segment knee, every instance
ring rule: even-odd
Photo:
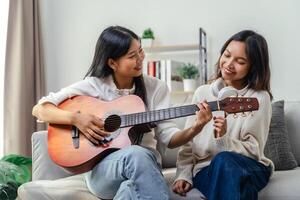
[[[145,162],[156,160],[154,153],[147,149],[139,146],[137,145],[133,145],[127,148],[124,154],[126,158],[132,161]]]
[[[236,162],[235,161],[238,154],[234,152],[230,152],[224,151],[226,152],[222,152],[216,155],[211,162],[211,165],[215,167],[220,167],[224,169],[232,169],[232,167],[234,167]]]
[[[222,162],[230,160],[234,157],[236,153],[232,152],[225,151],[223,152],[218,153],[213,159],[212,162]]]
[[[157,170],[158,168],[157,162],[155,157],[154,153],[147,149],[136,145],[134,145],[125,150],[125,151],[123,155],[123,161],[125,165],[125,169],[128,169],[131,173],[132,175],[133,171],[135,172],[139,172],[152,169],[153,170]]]

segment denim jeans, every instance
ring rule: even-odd
[[[164,179],[159,166],[157,163],[156,158],[153,152],[145,148],[133,144],[132,146],[124,148],[108,155],[90,171],[85,174],[87,185],[90,191],[95,195],[102,199],[131,200],[136,200],[143,199],[141,200],[154,199],[165,200],[169,199],[169,189]]]
[[[267,167],[255,160],[237,153],[229,152],[221,152],[215,156],[210,165],[204,168],[199,172],[196,175],[193,179],[194,187],[201,191],[209,200],[258,200],[258,192],[267,185],[271,172],[270,167]]]

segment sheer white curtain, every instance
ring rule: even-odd
[[[4,72],[5,56],[6,42],[7,26],[8,14],[9,4],[9,0],[0,0],[0,157],[4,156],[3,155],[4,149],[3,140],[4,142],[3,133],[3,102],[4,84]]]

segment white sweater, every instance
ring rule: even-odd
[[[135,86],[131,89],[123,89],[119,90],[114,83],[113,79],[111,76],[104,79],[100,79],[96,77],[87,77],[83,80],[66,87],[55,93],[51,93],[39,100],[39,104],[42,104],[46,102],[50,102],[56,105],[60,104],[63,101],[68,98],[79,95],[85,95],[94,97],[104,101],[111,101],[119,97],[126,95],[133,94],[135,90]],[[161,157],[157,149],[161,152],[164,152],[165,148],[169,143],[171,138],[175,133],[179,131],[175,124],[171,119],[166,121],[162,121],[157,123],[157,127],[149,133],[144,134],[143,138],[141,142],[141,146],[151,149],[155,154],[159,163],[161,163]],[[148,110],[156,110],[170,107],[170,97],[167,85],[162,81],[156,78],[144,75],[144,80],[147,93]]]
[[[252,115],[247,113],[245,117],[240,114],[235,114],[239,117],[235,118],[232,114],[227,116],[227,131],[225,135],[216,139],[214,136],[214,131],[213,120],[207,123],[199,134],[191,141],[180,148],[177,163],[177,167],[176,180],[185,180],[192,184],[192,177],[203,168],[209,165],[214,156],[221,152],[226,151],[236,152],[256,160],[267,166],[271,166],[273,171],[274,167],[272,161],[264,156],[264,148],[268,136],[271,117],[271,104],[269,94],[265,91],[255,91],[246,87],[241,90],[237,90],[238,96],[253,97],[257,97],[259,104],[259,111],[253,111]],[[225,86],[222,79],[218,79],[210,85],[200,86],[196,91],[193,98],[193,103],[197,103],[206,99],[208,101],[216,101],[220,90]],[[187,118],[186,127],[190,127],[195,122],[195,115]],[[223,112],[218,111],[212,115],[224,115]]]

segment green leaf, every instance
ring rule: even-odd
[[[142,36],[143,39],[148,39],[146,38],[155,39],[154,34],[151,28],[148,28],[144,30]]]
[[[2,159],[0,160],[6,161],[12,163],[16,165],[26,165],[30,164],[31,166],[32,162],[32,159],[27,157],[22,156],[14,154],[12,154],[2,157]]]
[[[32,159],[30,158],[25,157],[13,154],[5,156],[0,160],[0,199],[3,200],[12,200],[16,198],[17,196],[17,190],[20,185],[31,180],[31,173]]]
[[[177,69],[177,71],[178,75],[182,77],[184,79],[194,79],[198,77],[199,73],[199,72],[195,65],[194,65],[190,63],[184,63],[182,66]]]
[[[6,183],[8,184],[4,184],[0,183],[0,199],[3,200],[15,200],[17,197],[17,191],[18,187],[15,183],[11,182]]]

